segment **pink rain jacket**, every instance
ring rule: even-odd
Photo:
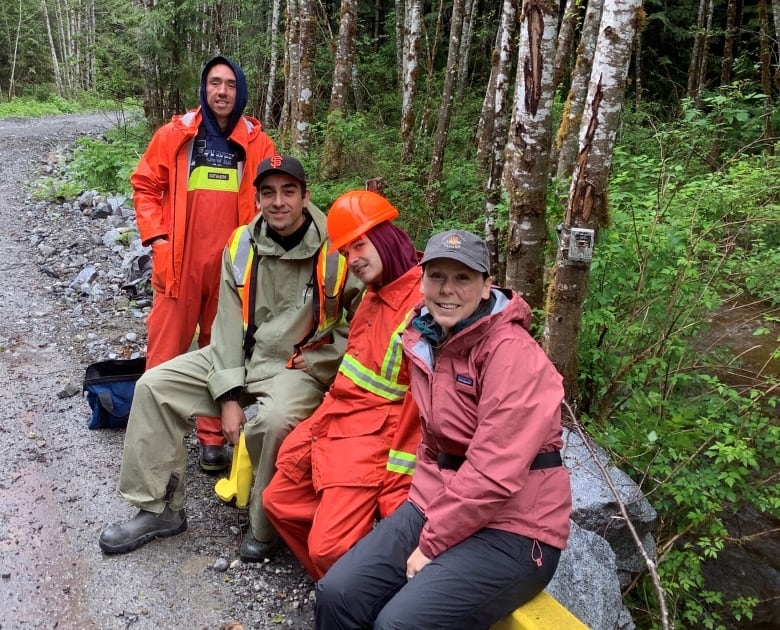
[[[561,403],[563,398],[562,378],[528,331],[531,317],[530,308],[516,293],[493,287],[497,300],[493,312],[453,335],[440,348],[433,363],[431,346],[411,324],[403,333],[404,350],[412,361],[411,391],[422,417],[422,440],[417,453],[417,466],[408,498],[424,512],[427,521],[420,535],[419,549],[431,559],[485,527],[516,533],[564,549],[568,538],[571,495],[568,471],[563,467],[529,470],[536,453],[562,449]],[[438,469],[438,452],[467,457],[458,470]]]

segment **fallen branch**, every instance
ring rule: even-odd
[[[591,455],[593,460],[600,470],[605,480],[616,500],[623,518],[639,551],[643,558],[650,574],[659,605],[661,616],[662,627],[666,630],[670,629],[668,612],[665,597],[658,573],[656,564],[646,551],[634,526],[630,519],[625,505],[606,468],[602,463],[590,443],[589,439],[568,403],[564,401],[563,403],[571,417],[572,425],[580,437],[585,447]]]

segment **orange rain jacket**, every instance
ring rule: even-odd
[[[178,115],[156,132],[130,179],[134,192],[133,198],[136,211],[136,219],[142,242],[145,246],[156,237],[164,236],[169,237],[171,254],[165,278],[164,296],[177,297],[179,292],[184,254],[184,237],[188,220],[187,203],[191,148],[202,120],[200,107],[183,115]],[[240,179],[238,225],[249,223],[257,213],[253,182],[259,162],[275,153],[273,141],[263,132],[260,120],[242,115],[228,138],[242,147],[245,153]],[[154,272],[158,275],[162,272],[158,269]]]
[[[277,460],[277,471],[264,494],[264,507],[273,525],[313,577],[318,578],[346,551],[370,530],[376,517],[384,518],[406,499],[414,470],[420,434],[420,423],[416,405],[409,394],[409,365],[402,352],[400,335],[412,310],[420,302],[421,267],[415,266],[393,282],[377,291],[367,289],[350,326],[347,349],[335,381],[321,405],[313,415],[299,424],[282,443]],[[328,492],[328,501],[321,501],[322,491]],[[326,514],[328,509],[338,510],[338,514]]]

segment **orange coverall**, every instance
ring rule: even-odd
[[[350,325],[347,350],[334,383],[317,411],[297,426],[283,441],[277,459],[277,471],[263,494],[263,506],[273,526],[314,579],[319,579],[340,556],[372,529],[375,519],[385,517],[406,499],[414,470],[416,450],[420,439],[420,422],[416,404],[408,393],[409,367],[401,349],[399,335],[411,310],[420,300],[421,269],[415,266],[393,282],[377,291],[368,288]]]
[[[155,293],[153,308],[147,319],[147,369],[188,351],[198,329],[198,347],[209,345],[213,319],[216,315],[223,250],[231,234],[239,225],[249,223],[257,213],[253,180],[259,162],[276,152],[273,142],[262,130],[261,122],[253,118],[242,115],[228,138],[243,149],[245,157],[239,176],[237,193],[221,189],[218,178],[213,189],[189,190],[190,155],[202,118],[200,108],[174,118],[155,133],[131,178],[137,225],[144,246],[160,235],[168,238],[168,244],[154,244],[153,249],[153,270],[152,283]],[[221,445],[225,443],[220,418],[198,418],[197,433],[201,445]]]

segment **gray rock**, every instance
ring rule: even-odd
[[[620,511],[617,500],[578,434],[567,431],[565,455],[565,464],[571,473],[573,501],[572,519],[582,528],[601,533],[610,544],[616,555],[616,562],[620,576],[621,586],[626,586],[637,573],[645,569],[644,563]],[[655,545],[652,533],[656,523],[657,513],[633,480],[621,470],[609,465],[608,458],[603,449],[595,448],[598,458],[606,467],[632,522],[650,557],[655,556]]]
[[[635,627],[632,621],[625,625],[618,624],[622,611],[631,619],[622,603],[620,586],[616,571],[616,557],[606,540],[594,533],[581,528],[573,522],[567,548],[562,554],[554,578],[545,590],[584,623],[594,630],[607,629],[631,630]]]

